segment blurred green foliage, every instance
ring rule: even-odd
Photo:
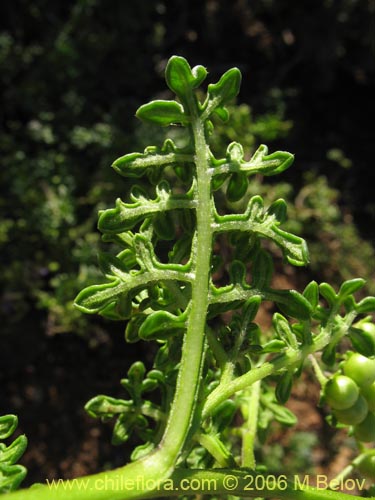
[[[262,463],[268,468],[266,469],[272,473],[291,475],[294,474],[303,474],[313,473],[314,467],[313,450],[318,446],[318,437],[314,432],[296,431],[290,438],[289,442],[285,445],[275,442],[265,445],[261,458]]]
[[[97,210],[119,193],[108,166],[130,141],[132,125],[126,122],[138,103],[136,93],[138,73],[146,88],[147,82],[143,72],[149,63],[149,81],[153,79],[152,57],[155,43],[145,44],[128,72],[119,76],[119,67],[135,52],[138,33],[143,30],[153,32],[155,5],[124,3],[117,5],[119,26],[114,26],[119,36],[122,19],[127,23],[121,34],[121,44],[108,28],[117,19],[104,2],[80,0],[73,2],[58,2],[51,4],[38,0],[26,3],[21,1],[2,3],[2,22],[0,36],[0,72],[4,103],[1,114],[3,126],[0,136],[2,159],[0,200],[1,286],[2,331],[24,330],[23,322],[39,308],[47,311],[41,318],[48,333],[67,331],[83,332],[88,324],[73,308],[72,299],[87,281],[96,277],[95,247],[100,239],[95,228]],[[140,25],[132,22],[136,17]]]

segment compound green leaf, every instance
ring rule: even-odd
[[[244,287],[246,286],[246,269],[243,263],[240,261],[235,260],[231,265],[229,270],[231,281],[234,285],[238,284]]]
[[[137,446],[131,454],[131,460],[134,461],[138,460],[142,458],[152,452],[155,447],[155,444],[151,442],[146,442],[145,444]]]
[[[16,490],[24,479],[27,473],[26,468],[20,465],[9,465],[0,463],[0,494],[8,493]]]
[[[336,359],[336,355],[337,343],[331,343],[326,346],[323,350],[322,354],[322,358],[323,362],[329,366],[333,366],[335,363]]]
[[[85,406],[85,410],[91,417],[98,418],[110,418],[117,415],[127,412],[129,412],[132,407],[132,402],[103,395],[98,395],[87,402]]]
[[[231,202],[235,202],[238,201],[246,194],[248,186],[248,180],[245,174],[241,172],[234,172],[231,177],[228,184],[226,192],[227,199]]]
[[[313,311],[316,309],[319,303],[319,288],[318,284],[314,281],[311,281],[306,287],[303,293],[303,295],[310,303]]]
[[[229,175],[229,173],[223,173],[225,174],[215,175],[212,179],[212,183],[211,183],[213,192],[214,191],[217,191],[224,183],[227,179]]]
[[[221,307],[224,311],[238,308],[247,300],[255,296],[260,296],[263,300],[267,300],[275,302],[283,313],[289,316],[302,320],[306,320],[310,318],[312,309],[310,304],[303,295],[294,290],[281,290],[267,289],[259,290],[251,286],[247,285],[244,279],[245,275],[239,264],[236,268],[236,274],[231,270],[233,277],[236,277],[237,282],[227,286],[218,288],[211,284],[209,296],[210,310],[210,318],[219,313]]]
[[[25,435],[20,435],[8,446],[0,442],[0,494],[16,490],[26,475],[26,469],[22,466],[14,464],[23,454],[27,445],[27,439]],[[0,440],[7,439],[16,429],[18,422],[17,416],[10,414],[8,415],[0,416]]]
[[[268,214],[273,214],[277,220],[281,223],[285,222],[287,219],[287,205],[284,199],[279,199],[272,203],[268,209]]]
[[[352,279],[344,282],[341,286],[339,290],[338,294],[340,301],[343,301],[348,297],[357,291],[365,285],[365,280],[360,278],[356,278],[358,279]]]
[[[131,386],[137,386],[141,384],[144,378],[146,371],[146,369],[143,362],[139,361],[133,363],[130,367],[128,371],[128,379]]]
[[[276,420],[280,423],[287,426],[291,426],[295,425],[298,421],[297,417],[295,416],[293,412],[284,406],[279,405],[275,403],[272,403],[268,405],[268,406],[273,413],[275,420]]]
[[[182,228],[188,235],[192,235],[193,234],[195,230],[196,220],[195,214],[192,210],[188,209],[183,209],[179,211],[179,218]]]
[[[140,222],[151,213],[158,210],[157,206],[152,203],[154,202],[147,200],[144,206],[141,202],[132,204],[123,203],[121,199],[116,199],[116,208],[104,210],[105,211],[100,212],[98,223],[99,230],[103,233],[110,234],[114,234],[123,232],[133,228],[136,224]]]
[[[258,311],[259,307],[261,303],[261,297],[259,296],[254,296],[247,300],[244,305],[242,309],[241,315],[241,319],[242,323],[247,325],[254,320],[255,317]]]
[[[153,200],[144,195],[142,189],[132,190],[132,197],[133,203],[124,203],[121,199],[117,199],[115,208],[102,211],[99,216],[98,227],[101,232],[108,234],[112,234],[121,233],[132,228],[138,223],[148,217],[152,217],[158,214],[178,209],[191,209],[196,205],[192,197],[192,190],[183,195],[173,195],[168,182],[162,181],[156,186],[156,198]]]
[[[156,234],[160,239],[167,240],[173,240],[175,237],[175,231],[174,222],[171,213],[167,212],[160,212],[154,216],[153,221],[153,228]]]
[[[338,301],[338,296],[332,286],[327,283],[322,283],[319,285],[319,289],[321,294],[327,301],[330,307],[333,307]]]
[[[249,161],[243,161],[243,151],[241,157],[241,150],[237,143],[232,143],[228,146],[227,153],[227,161],[216,166],[213,170],[214,176],[221,176],[233,172],[239,171],[243,172],[248,176],[258,174],[266,176],[270,176],[279,174],[291,166],[294,160],[294,157],[290,152],[278,151],[268,155],[268,149],[266,145],[261,145]],[[236,149],[236,154],[233,153],[232,149]]]
[[[139,337],[145,340],[158,339],[165,339],[174,334],[182,330],[186,327],[186,313],[177,316],[165,311],[157,311],[148,316],[142,324],[139,330]]]
[[[257,253],[253,261],[251,274],[252,276],[252,286],[261,290],[269,286],[271,282],[272,277],[274,270],[273,261],[271,255],[264,250],[260,249]]]
[[[310,318],[312,310],[309,302],[298,292],[294,290],[272,290],[269,295],[270,297],[275,296],[274,300],[277,304],[280,310],[285,314],[292,317],[302,320],[306,320]]]
[[[128,371],[128,378],[121,379],[121,385],[126,389],[134,403],[139,406],[142,401],[142,393],[153,391],[156,387],[165,385],[165,378],[162,372],[158,370],[151,370],[146,376],[146,369],[142,361],[137,361],[131,365]],[[152,405],[150,402],[144,402],[148,409],[150,409]],[[154,415],[153,418],[157,419],[160,416]]]
[[[130,306],[129,300],[132,300],[141,290],[145,290],[161,281],[173,281],[190,282],[194,280],[194,274],[188,272],[191,266],[191,262],[182,265],[173,263],[167,264],[160,263],[155,256],[152,245],[145,235],[137,234],[133,239],[134,249],[137,261],[142,269],[138,270],[133,270],[126,274],[118,268],[116,263],[114,275],[110,277],[111,282],[98,285],[93,285],[86,288],[81,291],[76,298],[75,303],[76,307],[84,312],[91,314],[103,311],[111,315],[115,312],[128,311]],[[115,311],[107,308],[114,303],[119,304]],[[108,270],[111,266],[107,266]],[[149,299],[147,295],[145,298]]]
[[[268,233],[270,238],[280,247],[282,251],[284,256],[289,263],[296,266],[304,266],[308,264],[309,260],[309,255],[307,246],[305,241],[301,238],[297,236],[287,232],[275,226],[271,227],[273,234],[269,230]]]
[[[228,121],[229,117],[229,112],[227,108],[223,107],[218,107],[214,110],[214,114],[216,115],[224,122]]]
[[[145,161],[145,154],[135,152],[123,156],[117,159],[112,165],[115,171],[121,175],[125,176],[134,177],[141,177],[146,171],[149,166]]]
[[[17,462],[18,460],[23,454],[27,446],[27,439],[25,435],[19,435],[12,443],[12,444],[7,447],[4,445],[0,444],[0,463],[6,463],[11,465]]]
[[[367,297],[363,299],[356,305],[355,309],[357,313],[370,313],[375,311],[375,297]]]
[[[238,68],[231,68],[223,74],[219,81],[215,84],[208,84],[208,91],[209,99],[217,100],[220,104],[224,104],[236,97],[240,89],[241,81],[242,78],[241,73]]]
[[[150,392],[157,388],[160,385],[158,380],[150,378],[148,378],[142,381],[142,387],[141,385],[142,392]]]
[[[349,331],[349,337],[353,346],[357,352],[363,355],[363,356],[370,357],[375,355],[375,340],[373,335],[366,331],[359,328],[351,327]]]
[[[90,314],[98,313],[108,305],[116,300],[119,295],[128,288],[118,279],[117,279],[109,283],[98,285],[92,285],[82,290],[75,299],[75,306],[83,312]]]
[[[109,279],[113,279],[115,277],[123,279],[128,275],[130,269],[124,263],[121,259],[110,254],[104,252],[100,252],[98,258],[99,266],[101,270]]]
[[[275,213],[264,211],[263,200],[259,195],[251,198],[245,213],[221,216],[216,213],[215,216],[216,222],[213,227],[216,232],[233,231],[244,231],[255,234],[261,237],[268,238],[274,241],[281,249],[285,258],[290,264],[298,266],[306,265],[309,261],[308,249],[306,243],[302,238],[282,230],[278,227],[280,223],[276,218]]]
[[[128,318],[131,316],[133,307],[131,295],[129,294],[125,294],[119,296],[116,302],[112,302],[100,310],[100,315],[105,318],[112,320],[123,320]]]
[[[227,400],[217,406],[212,413],[212,417],[215,423],[215,427],[219,433],[228,427],[233,419],[235,414],[237,410],[237,406],[235,402],[231,400]]]
[[[289,372],[287,372],[280,376],[275,389],[275,395],[278,402],[283,405],[287,402],[290,396],[292,388],[293,380],[292,374]]]
[[[148,379],[153,380],[154,380],[160,385],[164,385],[165,383],[165,375],[161,370],[155,369],[153,369],[148,372]]]
[[[144,121],[154,123],[163,126],[167,126],[173,124],[187,124],[189,120],[185,115],[183,106],[175,101],[155,100],[147,104],[141,106],[137,111],[136,116]]]
[[[128,343],[134,343],[140,340],[139,334],[139,330],[142,324],[145,320],[147,316],[147,315],[143,313],[139,313],[132,316],[127,324],[125,331],[125,337]]]
[[[275,313],[273,317],[273,325],[276,332],[280,339],[287,343],[290,347],[295,348],[298,346],[296,337],[291,328],[288,321],[280,313]]]
[[[129,438],[133,432],[135,425],[135,419],[134,415],[126,415],[122,414],[116,421],[113,431],[111,443],[116,446],[117,446],[122,444],[126,442]]]
[[[241,144],[236,142],[233,142],[228,145],[226,153],[227,158],[231,164],[240,166],[243,161],[244,155],[244,153],[243,148]]]
[[[287,346],[285,342],[281,340],[277,339],[273,339],[262,346],[262,353],[278,353],[284,350]]]
[[[232,68],[222,75],[218,83],[208,85],[207,99],[203,105],[203,110],[202,119],[205,120],[215,111],[225,122],[228,118],[228,113],[224,106],[226,104],[237,96],[241,83],[241,72],[236,68]]]
[[[18,419],[16,415],[9,414],[9,415],[0,416],[0,439],[2,440],[7,438],[11,435],[12,435],[15,430],[17,427],[18,423]]]
[[[252,173],[259,173],[265,176],[270,176],[280,174],[291,166],[294,160],[294,155],[288,152],[282,151],[278,151],[268,155],[268,147],[262,144],[255,153],[249,163],[242,166],[242,170],[252,171]]]
[[[174,56],[169,59],[165,73],[166,82],[170,89],[183,101],[187,98],[186,97],[191,95],[193,89],[197,88],[204,80],[207,75],[207,70],[202,66],[197,66],[192,69],[185,58],[177,56]]]
[[[161,148],[153,147],[149,147],[145,149],[144,153],[133,153],[125,155],[117,159],[112,165],[112,166],[117,173],[125,177],[140,177],[150,170],[155,169],[162,169],[170,165],[176,167],[181,166],[181,164],[190,164],[194,163],[193,154],[183,150],[179,150],[171,140],[167,139]]]
[[[250,220],[264,221],[264,202],[261,196],[257,195],[252,197],[249,201],[247,209],[245,213],[245,218],[247,218]],[[243,219],[239,216],[239,220]]]

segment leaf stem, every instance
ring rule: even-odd
[[[208,417],[217,405],[229,398],[235,393],[248,387],[258,381],[270,375],[279,369],[289,365],[291,361],[288,359],[290,358],[285,355],[277,359],[277,362],[273,361],[265,362],[260,366],[251,370],[245,374],[225,384],[220,384],[208,397],[205,405],[203,409],[202,418]]]
[[[242,437],[241,464],[243,467],[247,467],[254,469],[256,465],[254,453],[254,445],[257,432],[257,428],[259,409],[259,403],[261,384],[261,380],[257,380],[248,390],[248,394],[244,396],[245,401],[241,408],[242,412],[246,417],[246,422],[242,427]]]
[[[209,395],[204,406],[202,414],[202,418],[207,418],[218,404],[229,398],[237,392],[245,389],[256,382],[280,370],[282,370],[302,362],[306,357],[315,352],[322,350],[332,339],[332,331],[334,324],[334,318],[337,311],[333,309],[326,324],[315,338],[312,344],[304,346],[301,350],[288,349],[278,356],[271,360],[262,364],[228,383],[218,385],[214,391]],[[344,319],[341,328],[335,332],[335,340],[337,341],[345,335],[350,327],[356,316],[356,312],[350,312]]]
[[[213,456],[220,467],[237,467],[233,457],[230,452],[226,449],[225,445],[221,442],[218,436],[209,434],[205,434],[201,433],[197,437],[199,443]]]
[[[315,357],[312,353],[309,357],[309,358],[312,364],[316,377],[320,384],[323,389],[326,383],[327,383],[328,379],[324,374]]]
[[[197,182],[197,207],[196,211],[197,223],[196,254],[195,279],[192,284],[191,309],[186,333],[183,344],[180,368],[177,381],[176,390],[165,432],[160,446],[160,450],[172,467],[183,447],[193,419],[200,387],[201,370],[204,350],[205,328],[208,305],[208,295],[210,265],[212,241],[211,218],[211,177],[208,171],[209,160],[208,149],[205,138],[203,123],[199,117],[195,97],[191,94],[189,98],[189,110],[192,118],[191,123],[195,146],[195,158]]]

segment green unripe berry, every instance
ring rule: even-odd
[[[366,387],[372,384],[375,380],[375,360],[366,357],[357,353],[353,353],[349,358],[343,365],[344,374],[352,379],[361,387]]]
[[[350,378],[346,376],[342,375],[337,375],[330,379],[327,383],[324,388],[324,395],[327,402],[333,409],[341,410],[349,408],[354,405],[358,398],[359,394],[359,389],[355,382]]]
[[[333,413],[339,422],[344,424],[351,425],[356,425],[362,422],[366,418],[368,411],[368,407],[367,403],[365,399],[362,395],[359,395],[357,400],[354,405],[349,408],[342,410],[334,410]]]
[[[375,415],[369,411],[366,418],[360,423],[354,427],[354,435],[359,441],[366,442],[370,442],[375,441]]]
[[[370,335],[374,340],[375,343],[375,324],[371,321],[361,321],[361,322],[355,325],[356,326],[364,331]]]

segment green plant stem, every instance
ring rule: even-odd
[[[237,467],[233,457],[220,440],[218,436],[214,435],[206,434],[200,434],[197,437],[198,441],[215,459],[217,463],[220,467]]]
[[[196,212],[197,220],[197,240],[195,278],[192,288],[191,309],[187,330],[184,340],[175,396],[172,405],[165,433],[162,440],[161,450],[173,466],[183,446],[192,421],[200,387],[201,370],[204,348],[204,335],[208,305],[208,293],[210,262],[211,252],[207,250],[212,246],[211,213],[211,179],[208,169],[208,150],[205,138],[203,125],[197,113],[195,98],[191,96],[189,108],[192,118],[192,127],[196,153],[195,160],[197,176],[197,194],[198,204]]]
[[[353,473],[353,470],[354,468],[352,464],[350,464],[344,468],[341,472],[334,477],[332,481],[336,481],[338,483],[346,478],[351,474]]]
[[[316,377],[320,384],[322,388],[324,387],[328,380],[328,379],[324,374],[321,369],[315,357],[311,354],[309,357],[310,360],[312,364]]]
[[[315,338],[313,343],[300,350],[296,350],[289,348],[281,354],[270,361],[264,363],[241,376],[227,383],[220,383],[212,393],[208,397],[204,406],[202,414],[202,418],[207,418],[216,406],[232,396],[239,391],[244,390],[256,382],[280,370],[284,370],[300,363],[308,356],[313,353],[322,350],[332,340],[332,327],[336,311],[333,311],[330,316],[325,327],[322,330]],[[335,332],[335,341],[337,341],[345,335],[357,314],[353,311],[346,316],[339,330]]]
[[[261,381],[259,380],[248,389],[248,395],[245,395],[246,405],[244,409],[247,415],[246,423],[242,428],[242,435],[241,466],[255,469],[256,463],[254,453],[254,446],[257,429],[259,406],[259,402],[261,385]]]
[[[276,371],[284,367],[289,365],[291,356],[285,355],[275,361],[265,362],[259,367],[253,369],[240,377],[237,378],[228,383],[219,385],[208,397],[202,413],[202,418],[207,418],[215,408],[216,406],[232,396],[233,394],[250,386],[256,382],[270,375]],[[295,354],[297,358],[297,353],[295,353]]]

